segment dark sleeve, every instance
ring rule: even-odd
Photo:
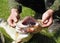
[[[55,11],[59,10],[60,4],[60,0],[55,0],[53,4],[54,5],[52,5],[48,8],[51,9]]]
[[[18,10],[20,14],[22,7],[21,9],[21,4],[14,0],[8,0],[9,7],[10,11],[12,8],[18,9]]]

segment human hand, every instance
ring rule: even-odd
[[[12,9],[11,12],[11,13],[7,21],[10,26],[14,27],[15,26],[17,21],[18,21],[20,17],[19,14],[18,14],[16,9]]]
[[[50,9],[46,11],[42,16],[42,25],[43,27],[47,27],[51,25],[53,23],[53,19],[52,14],[53,16],[53,10]]]

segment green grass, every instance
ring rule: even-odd
[[[32,16],[33,17],[35,13],[34,10],[31,9],[24,6],[22,8],[21,18],[23,18],[27,16]]]
[[[4,18],[7,19],[9,15],[8,12],[9,12],[8,9],[8,5],[7,0],[0,0],[0,18]]]
[[[46,30],[43,30],[39,33],[41,34],[35,34],[35,36],[27,43],[60,43],[60,31],[57,33],[50,33]],[[8,0],[0,0],[0,18],[3,18],[7,20],[10,14],[9,11],[8,4]],[[21,18],[24,18],[26,16],[34,16],[35,12],[31,9],[23,6],[22,9]],[[9,36],[7,35],[3,29],[4,28],[0,28],[0,32],[1,30],[2,32],[5,36],[5,39],[8,41],[5,43],[9,43],[10,42],[7,42],[11,40]]]

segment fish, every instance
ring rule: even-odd
[[[0,28],[1,26],[4,30],[5,28],[6,33],[13,39],[12,43],[23,43],[29,41],[35,33],[40,32],[42,29],[42,25],[41,20],[36,20],[33,18],[29,16],[26,17],[22,20],[20,20],[17,22],[15,27],[11,27],[8,23],[7,20],[5,20],[1,18],[0,19]],[[34,31],[33,32],[33,30],[34,30]]]

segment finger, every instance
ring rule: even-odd
[[[51,25],[53,21],[52,16],[49,20],[49,23],[48,21],[47,26],[50,26]]]
[[[51,25],[53,21],[52,20],[52,16],[49,20],[49,22],[45,24],[43,24],[43,27],[47,27]]]
[[[15,26],[15,22],[14,24],[12,19],[8,19],[7,21],[10,26],[14,27]]]
[[[12,25],[12,20],[8,19],[7,21],[9,25]]]
[[[43,14],[42,18],[42,22],[44,22],[48,19],[49,15],[48,16],[46,12],[45,14]]]
[[[16,25],[16,23],[14,23],[10,26],[15,27]]]
[[[45,24],[49,22],[49,20],[45,20],[44,23]]]
[[[13,19],[15,23],[19,20],[15,17],[13,18],[15,19]]]
[[[11,27],[15,27],[16,25],[16,23],[9,23]]]

